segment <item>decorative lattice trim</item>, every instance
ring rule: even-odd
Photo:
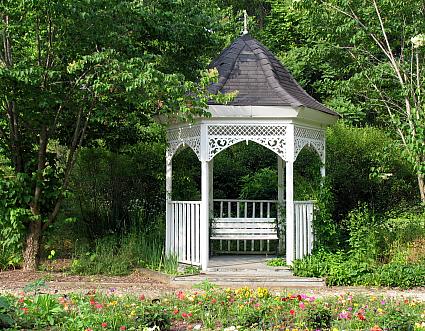
[[[200,144],[201,138],[200,139],[201,132],[200,125],[191,126],[174,129],[169,129],[167,133],[167,138],[169,145],[169,151],[172,157],[181,147],[189,146],[193,150],[199,159],[201,159],[201,142]]]
[[[322,130],[296,126],[294,131],[295,139],[294,159],[296,159],[301,150],[307,145],[313,148],[319,155],[323,163],[325,160],[325,132]]]
[[[237,143],[244,141],[252,141],[262,145],[273,151],[284,159],[286,158],[286,125],[263,125],[208,125],[208,160],[210,160],[221,151]]]

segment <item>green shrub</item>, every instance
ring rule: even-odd
[[[9,327],[12,327],[15,323],[15,322],[12,316],[12,312],[13,310],[10,304],[9,299],[9,298],[0,295],[0,329],[5,329]]]

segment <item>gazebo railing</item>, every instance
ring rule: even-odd
[[[201,211],[201,201],[170,201],[170,213],[171,219],[170,226],[168,230],[169,240],[169,248],[170,252],[177,255],[179,262],[194,265],[201,265],[201,250],[200,233]],[[280,208],[277,200],[250,200],[228,199],[214,199],[213,203],[215,220],[226,218],[244,218],[252,220],[256,218],[276,220],[281,219],[285,219],[285,202]],[[311,253],[313,246],[313,221],[314,201],[294,201],[294,237],[295,241],[294,254],[295,258],[299,259]],[[263,253],[270,252],[270,240],[218,240],[218,246],[215,252],[228,253],[238,253],[242,254]],[[281,224],[285,222],[279,222],[278,226],[280,227],[278,233],[281,240],[285,240],[285,227]]]
[[[171,207],[170,238],[170,250],[178,256],[179,262],[194,265],[201,265],[200,250],[200,218],[201,201],[170,201]]]

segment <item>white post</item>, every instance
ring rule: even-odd
[[[165,244],[166,254],[174,253],[171,248],[172,247],[171,243],[173,239],[172,237],[173,233],[171,233],[172,227],[172,203],[171,205],[172,199],[172,156],[168,148],[166,154],[166,240]]]
[[[200,222],[200,259],[202,271],[206,271],[208,267],[209,257],[209,222],[210,200],[209,193],[210,195],[210,165],[208,160],[208,126],[202,123],[201,128],[201,199]]]
[[[288,265],[291,265],[294,258],[294,234],[295,230],[294,225],[294,204],[293,193],[294,195],[293,188],[293,161],[287,161],[286,164],[286,261]]]
[[[213,159],[209,161],[209,205],[210,215],[213,215],[214,206],[213,197],[213,175],[214,161]]]
[[[209,258],[209,211],[210,207],[209,198],[210,189],[209,188],[209,162],[204,159],[201,163],[201,194],[202,198],[201,207],[200,233],[200,240],[201,248],[200,246],[201,256],[201,262],[202,270],[205,271],[207,270]]]
[[[287,151],[286,158],[286,175],[285,173],[286,181],[286,261],[288,265],[291,265],[294,258],[295,243],[294,236],[295,232],[294,223],[294,193],[293,176],[294,150],[295,143],[294,130],[294,125],[290,123],[287,127],[286,136],[286,145]]]
[[[277,156],[278,178],[278,202],[276,207],[277,209],[277,214],[279,230],[279,235],[278,252],[279,254],[283,254],[284,250],[285,241],[283,236],[282,235],[284,231],[283,222],[283,216],[281,212],[281,208],[283,208],[284,196],[284,160],[279,156]]]

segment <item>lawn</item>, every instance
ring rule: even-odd
[[[24,292],[17,296],[0,296],[0,327],[12,330],[139,330],[326,330],[425,330],[425,302],[410,298],[370,296],[352,294],[338,295],[317,298],[303,293],[273,292],[265,288],[220,289],[209,283],[202,283],[197,290],[177,291],[173,294],[152,300],[143,295],[118,296],[113,288],[108,293],[98,293],[91,291],[85,294],[75,294],[61,295]]]

